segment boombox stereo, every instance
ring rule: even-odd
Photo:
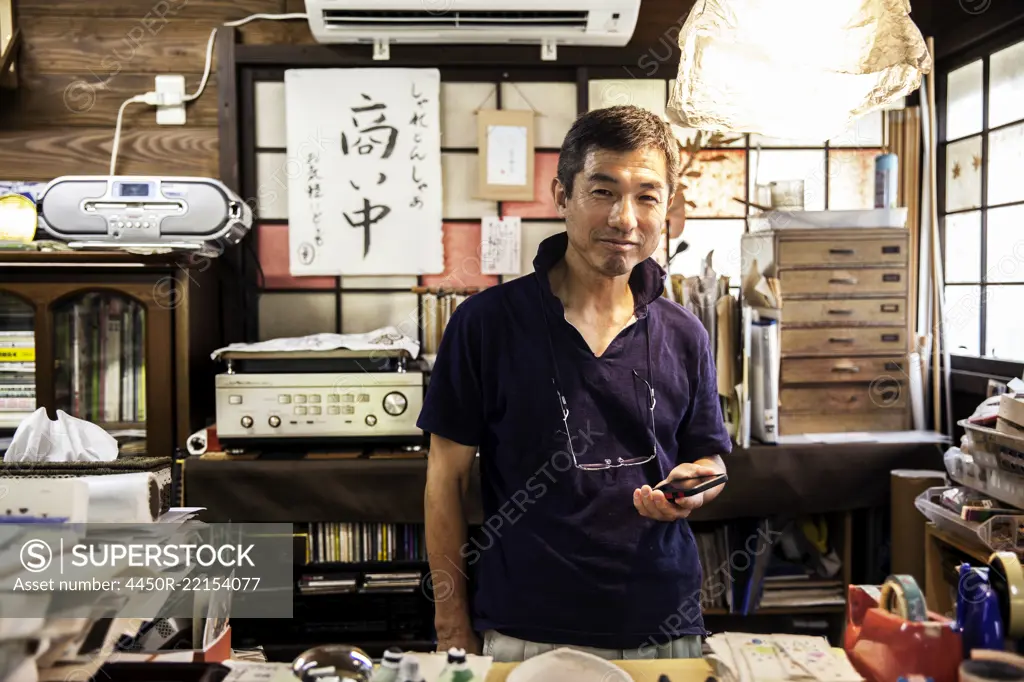
[[[44,190],[39,202],[39,225],[44,231],[73,248],[106,248],[170,250],[188,250],[216,256],[221,254],[225,247],[237,244],[252,227],[252,209],[219,180],[197,177],[116,176],[64,176],[51,181]]]

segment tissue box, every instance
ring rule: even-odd
[[[149,507],[153,520],[167,512],[172,505],[171,493],[172,475],[172,457],[152,457],[138,456],[136,457],[123,457],[110,461],[84,462],[0,462],[0,477],[46,478],[111,476],[119,474],[148,473],[152,475],[149,487]]]

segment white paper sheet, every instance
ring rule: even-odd
[[[527,186],[528,167],[528,132],[527,128],[522,126],[490,125],[488,129],[487,172],[487,184],[496,185]]]
[[[396,327],[388,326],[366,333],[340,334],[324,333],[298,337],[283,337],[255,343],[235,343],[215,351],[210,355],[215,361],[226,351],[241,351],[255,353],[265,352],[328,351],[342,348],[357,351],[390,350],[407,350],[413,358],[418,356],[420,346],[416,340],[402,333]]]
[[[522,230],[521,225],[521,218],[517,216],[501,218],[490,216],[483,219],[481,234],[481,274],[520,274]]]
[[[294,69],[285,72],[288,154],[280,177],[266,178],[258,189],[262,196],[287,184],[291,275],[371,275],[434,274],[443,272],[441,159],[440,154],[440,77],[438,69],[370,68]]]

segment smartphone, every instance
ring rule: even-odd
[[[677,479],[655,488],[662,491],[668,500],[674,500],[695,495],[723,484],[728,480],[727,474],[719,474],[683,479]]]

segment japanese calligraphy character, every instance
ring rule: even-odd
[[[360,187],[355,184],[354,181],[350,180],[350,184],[353,188],[354,189],[358,191],[360,190]]]
[[[307,189],[308,196],[311,198],[321,198],[322,195],[319,182],[308,186]]]
[[[367,155],[374,151],[377,146],[383,145],[384,148],[380,158],[389,158],[394,149],[398,133],[397,129],[393,126],[385,125],[386,117],[384,111],[387,105],[380,103],[375,103],[360,107],[353,107],[352,111],[357,114],[366,114],[372,112],[381,112],[378,116],[369,121],[361,123],[358,116],[353,116],[352,124],[360,134],[350,143],[348,133],[343,132],[341,136],[341,147],[344,154],[348,155],[350,148],[355,150],[361,155]],[[363,99],[370,101],[370,95],[362,94]]]
[[[410,160],[425,160],[426,157],[419,153],[418,152],[418,147],[415,146],[410,154]]]
[[[380,172],[379,174],[379,178],[377,184],[379,185],[383,183],[386,179],[386,175],[384,173]]]
[[[391,208],[384,205],[372,205],[369,199],[363,198],[363,207],[359,210],[354,212],[354,216],[361,216],[358,220],[354,220],[347,212],[343,215],[352,228],[362,228],[364,231],[364,257],[367,255],[370,247],[371,226],[379,222],[391,212]]]
[[[415,113],[410,121],[410,124],[415,125],[422,128],[426,128],[425,116],[426,118],[426,112],[419,112]]]
[[[410,208],[417,208],[421,209],[425,206],[422,200],[419,196],[413,198],[412,202],[410,204]]]

